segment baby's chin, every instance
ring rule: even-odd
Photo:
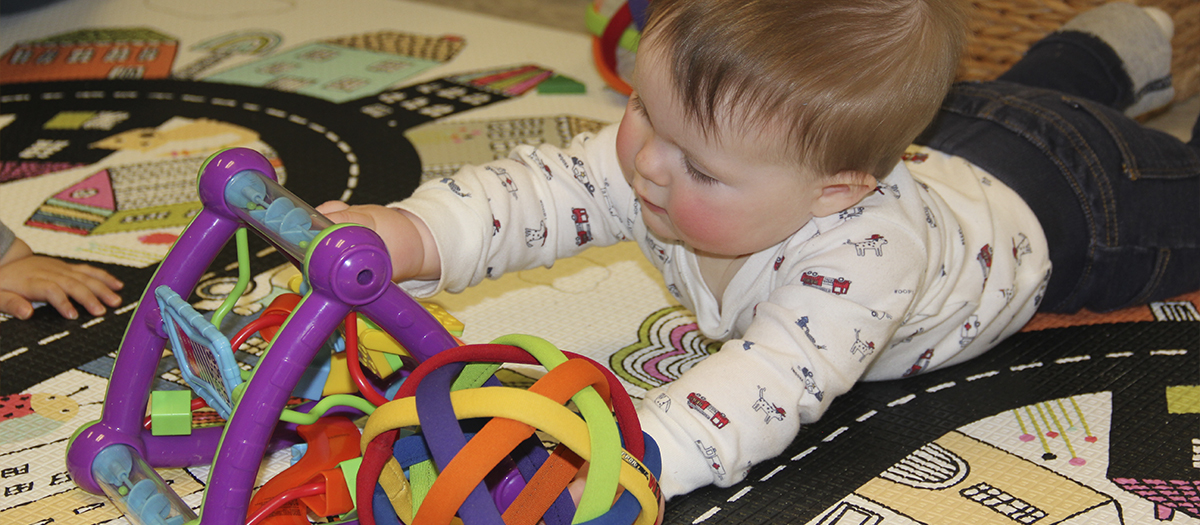
[[[641,218],[648,231],[656,237],[659,241],[687,244],[666,222],[665,217],[651,216],[644,210]]]

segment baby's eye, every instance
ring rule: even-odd
[[[703,173],[695,168],[691,163],[691,162],[685,159],[684,162],[685,168],[688,174],[698,183],[709,185],[714,185],[720,182],[716,179]]]
[[[630,106],[639,114],[644,117],[648,117],[645,107],[637,93],[633,93],[629,100]]]

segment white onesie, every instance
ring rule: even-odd
[[[643,427],[662,448],[664,470],[660,482],[667,498],[710,484],[727,486],[742,480],[750,466],[778,455],[793,441],[801,425],[817,420],[833,400],[860,380],[894,379],[956,363],[977,356],[1020,329],[1034,313],[1049,277],[1050,265],[1042,228],[1023,200],[1010,189],[967,161],[925,148],[912,148],[871,194],[851,208],[830,216],[815,218],[781,243],[750,255],[717,302],[702,280],[695,253],[686,245],[659,240],[645,228],[635,196],[619,168],[615,147],[616,125],[595,134],[580,135],[566,148],[521,146],[506,159],[462,170],[456,176],[423,184],[412,197],[394,205],[420,216],[432,230],[442,262],[442,280],[404,283],[408,292],[424,297],[442,290],[457,291],[507,272],[548,265],[592,246],[633,239],[662,274],[668,291],[695,314],[699,328],[707,337],[725,341],[720,351],[703,360],[672,383],[649,391],[638,413]]]

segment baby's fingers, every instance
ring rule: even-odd
[[[317,206],[315,209],[322,214],[327,215],[345,210],[349,208],[349,205],[342,201],[328,201]]]
[[[365,205],[347,206],[343,203],[338,202],[334,202],[329,211],[325,215],[328,219],[337,224],[348,223],[352,223],[364,226],[374,231],[379,223],[379,217],[386,217],[396,212],[395,211],[378,205]],[[335,206],[338,204],[342,206]]]

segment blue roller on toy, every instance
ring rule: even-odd
[[[93,465],[93,474],[103,490],[130,521],[138,525],[181,525],[196,518],[189,508],[144,461],[127,446],[118,444],[106,447],[98,454]]]
[[[249,218],[260,225],[263,232],[286,245],[292,246],[295,250],[286,250],[298,260],[302,259],[307,249],[319,233],[332,224],[304,203],[295,201],[287,195],[275,190],[278,186],[266,183],[260,174],[250,171],[242,171],[232,177],[225,189],[225,197],[228,204],[245,210]]]

